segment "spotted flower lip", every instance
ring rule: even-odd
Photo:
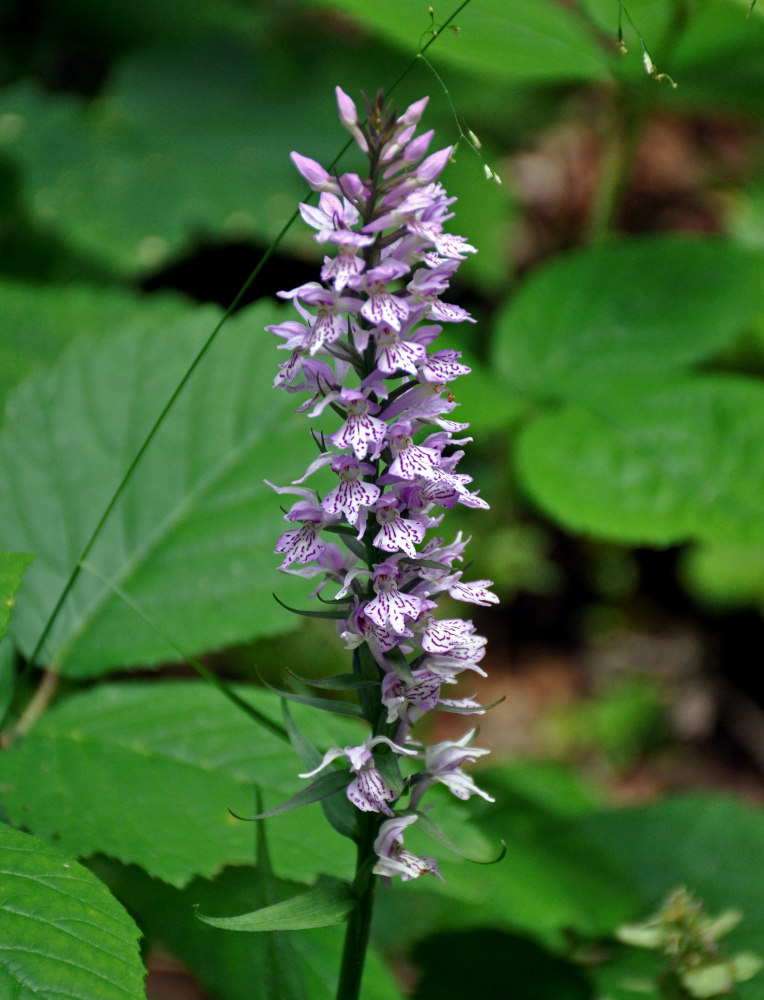
[[[418,819],[416,813],[403,816],[397,816],[382,823],[378,836],[375,841],[374,848],[378,858],[372,872],[386,878],[399,877],[405,882],[429,873],[443,880],[437,861],[433,858],[417,856],[403,847],[403,831]]]
[[[335,747],[326,752],[320,764],[311,771],[300,774],[299,777],[308,778],[315,776],[333,761],[343,756],[347,758],[351,770],[355,776],[348,785],[346,793],[349,800],[362,812],[381,812],[390,816],[394,815],[388,804],[397,798],[397,794],[375,765],[372,752],[373,748],[384,743],[396,754],[414,756],[416,751],[396,744],[388,738],[380,735],[366,740],[362,745],[341,748]]]
[[[458,466],[470,439],[451,385],[471,371],[458,350],[437,347],[444,325],[475,321],[465,309],[449,300],[449,284],[463,261],[476,250],[466,238],[450,231],[454,203],[440,179],[454,150],[449,145],[431,152],[433,131],[417,132],[428,98],[414,102],[399,115],[379,98],[365,101],[365,119],[354,99],[336,87],[338,118],[370,165],[367,177],[351,171],[338,176],[297,151],[291,154],[296,169],[319,196],[317,204],[300,204],[300,214],[325,252],[318,279],[278,294],[297,314],[269,327],[286,354],[273,385],[307,397],[296,410],[308,416],[319,454],[291,485],[271,487],[296,499],[284,517],[288,524],[275,543],[283,572],[317,581],[312,597],[329,585],[331,609],[318,614],[336,618],[337,639],[352,653],[361,713],[369,724],[369,734],[359,745],[330,748],[316,767],[300,776],[308,780],[342,757],[351,771],[346,796],[359,813],[378,814],[373,871],[386,881],[441,874],[436,859],[416,855],[404,846],[404,833],[417,821],[420,799],[437,783],[461,800],[476,796],[493,801],[462,768],[488,752],[471,744],[474,733],[424,749],[411,743],[412,727],[427,713],[447,709],[473,715],[485,710],[471,698],[443,696],[464,672],[482,674],[486,642],[470,619],[438,617],[437,601],[442,595],[484,608],[497,602],[490,579],[464,580],[462,565],[468,540],[459,533],[450,541],[433,533],[456,504],[480,510],[489,506]]]

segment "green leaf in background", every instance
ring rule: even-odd
[[[755,606],[764,608],[764,546],[737,546],[706,543],[700,543],[683,552],[680,563],[680,574],[683,585],[693,597],[715,610],[724,610]]]
[[[213,996],[233,1000],[273,1000],[264,974],[267,943],[274,935],[232,933],[205,925],[194,916],[193,907],[197,906],[205,912],[246,911],[260,904],[261,871],[252,868],[228,867],[212,881],[197,879],[180,891],[147,876],[134,866],[125,867],[98,857],[91,865],[135,916],[148,938],[160,942],[186,965]],[[337,975],[343,943],[343,933],[341,927],[326,927],[281,935],[286,939],[284,959],[289,969],[300,972],[305,993],[311,1000],[333,1000],[336,994]],[[373,949],[368,953],[363,985],[363,1000],[401,1000],[392,976]],[[276,879],[274,890],[277,899],[288,898],[305,887]],[[272,841],[273,826],[269,824],[268,837]]]
[[[669,545],[694,538],[743,545],[764,544],[764,454],[760,446],[764,429],[764,386],[750,379],[721,377],[687,377],[656,387],[638,388],[629,380],[613,381],[609,394],[593,399],[589,409],[581,405],[540,417],[523,429],[518,440],[517,469],[522,484],[535,502],[567,529],[632,544]]]
[[[747,18],[746,12],[736,0],[711,0],[698,5],[678,41],[672,56],[670,71],[679,84],[676,93],[682,103],[698,109],[705,115],[725,109],[739,115],[744,114],[761,118],[764,112],[759,98],[764,88],[764,20],[759,16]]]
[[[242,815],[252,812],[254,783],[261,787],[267,809],[301,788],[300,765],[290,746],[254,723],[211,687],[200,683],[156,682],[102,686],[71,698],[47,713],[18,745],[3,755],[1,776],[3,803],[12,821],[24,824],[37,834],[52,837],[73,854],[84,857],[98,852],[144,867],[148,873],[180,887],[196,874],[210,876],[226,865],[255,861],[254,825],[236,820],[229,811]],[[269,821],[268,836],[274,868],[279,876],[311,882],[321,873],[347,878],[353,860],[351,847],[330,829],[317,805],[304,808],[297,822],[290,816]],[[356,729],[336,718],[329,729],[309,712],[299,723],[320,746],[359,738]],[[255,688],[236,691],[275,721],[281,716],[277,698]]]
[[[265,932],[285,930],[302,930],[339,924],[345,922],[354,905],[350,888],[346,883],[333,881],[329,883],[319,884],[308,890],[271,905],[241,915],[229,917],[215,917],[196,911],[197,918],[208,925],[229,930],[245,932]]]
[[[2,823],[0,827],[0,866],[2,886],[0,893],[0,996],[15,1000],[140,1000],[145,997],[143,982],[145,972],[138,948],[140,933],[130,916],[95,876],[57,848]]]
[[[3,318],[2,337],[0,344],[0,409],[3,408],[8,391],[35,368],[52,363],[75,336],[89,335],[99,339],[128,323],[154,332],[191,311],[192,304],[179,295],[164,294],[140,295],[116,288],[105,288],[80,284],[55,286],[27,282],[2,280],[0,284],[0,314]]]
[[[598,44],[583,22],[567,9],[548,0],[536,0],[531,4],[521,0],[481,0],[465,7],[454,23],[459,29],[459,34],[445,31],[428,54],[439,63],[450,63],[478,74],[489,74],[498,81],[511,82],[520,80],[537,83],[585,81],[600,79],[606,76],[607,54]],[[413,54],[418,44],[428,40],[431,20],[425,3],[414,3],[409,0],[388,0],[381,4],[370,4],[362,0],[315,0],[322,8],[330,7],[346,12],[365,27],[398,44]],[[458,0],[436,7],[436,28],[459,6]]]
[[[4,95],[3,109],[17,126],[0,133],[0,152],[23,169],[22,202],[35,225],[58,234],[80,253],[101,259],[119,273],[138,275],[162,266],[203,236],[271,240],[292,213],[305,186],[288,159],[291,149],[305,149],[313,158],[330,160],[342,144],[330,82],[305,86],[304,74],[289,65],[288,50],[281,60],[242,45],[209,42],[138,52],[125,57],[107,92],[92,104],[71,94],[48,95],[30,84],[20,84]],[[300,87],[283,87],[282,80],[300,78]]]
[[[20,586],[24,572],[33,560],[33,556],[22,553],[0,553],[0,641],[7,633],[7,627],[15,601],[15,594]]]
[[[119,274],[138,277],[157,270],[204,241],[245,240],[268,244],[294,212],[307,187],[288,158],[293,149],[327,164],[340,152],[346,137],[337,120],[333,89],[339,77],[351,88],[371,91],[393,80],[390,52],[382,46],[338,44],[335,32],[316,18],[314,31],[306,32],[303,21],[273,18],[267,32],[234,40],[217,38],[138,49],[117,60],[102,93],[92,102],[70,93],[48,94],[32,83],[17,83],[3,95],[4,128],[0,129],[0,154],[21,173],[20,202],[35,229],[52,234],[80,255],[97,260]],[[311,231],[295,226],[286,242],[317,258]]]
[[[276,605],[272,591],[294,603],[305,593],[304,583],[277,573],[273,551],[281,522],[278,499],[263,480],[286,484],[302,472],[312,452],[310,436],[293,416],[293,398],[270,388],[278,357],[262,327],[283,315],[273,306],[255,305],[229,321],[166,420],[88,559],[95,572],[81,575],[53,631],[44,657],[64,673],[90,677],[111,668],[178,659],[177,648],[189,655],[253,637],[293,629],[297,619]],[[139,324],[97,344],[87,340],[75,342],[52,373],[39,373],[19,387],[8,407],[5,431],[0,440],[0,546],[34,553],[36,561],[28,572],[13,621],[13,635],[28,655],[100,515],[152,423],[220,314],[209,306],[176,323],[155,329]],[[159,630],[148,625],[104,580],[125,592]]]
[[[625,376],[661,376],[706,359],[726,347],[737,336],[755,325],[764,308],[764,251],[745,248],[728,241],[660,237],[589,249],[559,257],[534,272],[496,320],[494,363],[509,385],[535,399],[588,399],[592,394],[607,391],[612,379]]]

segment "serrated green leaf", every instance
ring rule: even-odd
[[[143,988],[144,969],[138,947],[140,933],[130,916],[94,875],[53,846],[3,824],[0,828],[0,867],[3,889],[0,904],[0,995],[17,1000],[140,1000],[145,996]]]
[[[291,401],[270,388],[276,360],[263,327],[280,315],[273,307],[258,304],[238,314],[225,327],[166,419],[87,560],[98,574],[81,574],[46,644],[42,660],[73,676],[93,676],[113,667],[155,663],[197,653],[257,635],[291,630],[295,620],[276,606],[271,596],[276,580],[281,591],[297,596],[305,586],[277,574],[273,551],[280,521],[278,504],[264,480],[291,481],[312,455],[310,437],[291,416]],[[0,546],[34,553],[37,560],[27,575],[13,625],[13,637],[28,656],[69,575],[107,503],[153,421],[218,318],[219,311],[207,308],[162,329],[131,328],[103,342],[78,341],[67,351],[54,371],[34,375],[13,394],[0,444]],[[139,606],[154,626],[145,623],[108,584],[112,582]]]
[[[320,884],[303,893],[259,910],[233,917],[214,917],[196,912],[198,919],[205,923],[222,929],[251,932],[266,932],[284,930],[301,930],[344,923],[354,905],[353,896],[348,885],[341,882],[333,882],[329,884]]]
[[[598,45],[583,23],[570,11],[547,0],[536,0],[531,4],[521,0],[483,0],[465,7],[454,22],[459,32],[441,31],[431,53],[440,62],[449,63],[479,74],[489,74],[497,80],[530,82],[573,81],[600,79],[606,75],[608,53]],[[430,22],[425,4],[414,4],[407,0],[387,0],[373,5],[361,0],[331,0],[330,6],[350,14],[367,28],[411,51],[418,42],[427,42],[430,27],[437,28],[459,6],[456,1],[447,8],[437,7],[435,23]],[[320,0],[320,6],[327,8],[327,0]]]
[[[6,279],[0,282],[0,314],[3,318],[0,346],[0,409],[4,408],[5,399],[10,389],[35,369],[53,362],[76,336],[88,335],[98,340],[128,323],[153,331],[174,321],[191,310],[192,304],[179,295],[159,294],[149,296],[132,293],[120,288],[90,286],[82,284],[62,285],[47,285]]]
[[[722,240],[693,240],[664,237],[589,249],[557,258],[534,272],[496,320],[495,365],[509,385],[538,402],[553,399],[588,399],[593,392],[602,392],[614,378],[665,375],[711,357],[756,322],[764,309],[764,253]]]
[[[581,405],[540,417],[520,432],[517,453],[517,470],[525,490],[549,515],[570,530],[627,543],[663,545],[698,539],[741,545],[758,545],[764,541],[764,387],[751,379],[720,377],[688,377],[653,388],[625,380],[611,384],[609,393],[593,399],[589,407]]]
[[[258,727],[212,688],[201,683],[154,683],[104,685],[69,699],[43,717],[19,744],[3,754],[1,779],[3,802],[12,821],[21,822],[41,836],[56,836],[66,849],[81,857],[98,852],[141,865],[150,873],[174,885],[183,885],[195,874],[211,875],[227,864],[253,861],[255,849],[252,825],[232,818],[229,809],[241,815],[251,811],[253,784],[262,789],[266,809],[300,789],[299,765],[290,747],[269,730]],[[299,825],[283,817],[269,823],[268,837],[276,873],[310,882],[320,872],[347,878],[352,851],[335,835],[318,809],[309,807],[301,813]],[[315,713],[304,713],[299,723],[320,746],[338,739],[356,743],[360,737],[348,721],[334,719],[330,733]],[[257,688],[236,690],[271,718],[279,719],[279,700]]]

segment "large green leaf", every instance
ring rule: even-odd
[[[189,310],[190,305],[180,296],[166,294],[149,296],[140,295],[116,288],[104,288],[80,284],[58,286],[7,280],[0,282],[0,314],[3,318],[0,336],[0,409],[4,406],[6,393],[25,376],[42,364],[50,364],[76,335],[89,334],[99,339],[128,322],[153,330],[171,322]]]
[[[3,96],[4,113],[18,125],[0,135],[0,151],[23,169],[22,202],[36,226],[59,235],[81,254],[97,257],[119,272],[141,274],[163,265],[203,237],[271,239],[293,212],[306,187],[288,159],[295,148],[316,159],[329,160],[341,146],[344,135],[336,122],[331,80],[320,71],[314,86],[305,82],[306,65],[287,49],[270,49],[267,57],[252,47],[209,42],[144,51],[125,57],[107,91],[93,104],[71,94],[50,96],[30,84],[20,84]]]
[[[626,543],[664,545],[697,538],[747,546],[764,542],[764,386],[752,380],[722,376],[686,378],[647,388],[626,380],[612,382],[609,393],[593,399],[589,407],[581,405],[540,417],[523,429],[518,441],[517,470],[529,495],[552,517],[570,530]]]
[[[145,996],[143,988],[144,969],[138,948],[139,930],[125,910],[92,873],[54,847],[4,824],[0,826],[0,985],[1,997],[16,1000],[139,1000]]]
[[[488,74],[500,81],[555,82],[600,79],[606,74],[607,55],[581,20],[564,7],[549,0],[481,0],[466,6],[454,22],[460,32],[444,31],[430,54],[439,62],[449,62],[479,74]],[[366,27],[412,52],[420,39],[426,42],[431,25],[426,4],[413,3],[409,0],[392,0],[371,4],[363,0],[315,0],[322,7],[330,6],[349,13]],[[436,29],[459,5],[458,0],[436,7]]]
[[[274,806],[306,784],[296,776],[301,766],[289,744],[253,722],[212,688],[202,683],[106,684],[68,700],[42,718],[20,744],[2,756],[3,802],[12,821],[22,823],[39,835],[54,837],[71,853],[84,857],[99,852],[140,865],[148,872],[174,885],[183,885],[196,874],[210,876],[226,865],[255,861],[254,825],[234,818],[228,810],[244,816],[253,813],[255,783],[262,790],[265,808]],[[275,871],[279,876],[310,882],[321,872],[347,878],[353,861],[351,846],[334,833],[315,804],[295,815],[268,820],[268,838]],[[349,722],[301,712],[300,724],[318,745],[355,739]],[[280,712],[277,698],[257,689],[238,691],[257,708],[278,721]]]
[[[82,573],[50,636],[43,658],[70,675],[92,676],[114,666],[156,663],[188,655],[255,636],[289,630],[298,620],[276,605],[272,591],[298,602],[306,587],[277,572],[273,548],[282,523],[278,499],[262,480],[287,483],[302,473],[313,450],[307,427],[292,415],[293,397],[270,388],[278,357],[262,327],[280,316],[272,306],[254,306],[231,320],[199,366],[150,448],[89,558],[93,570]],[[33,376],[12,397],[0,446],[0,546],[36,556],[20,593],[12,634],[28,655],[97,521],[149,428],[220,314],[210,307],[163,328],[135,327],[97,345],[86,339],[74,344],[54,371]],[[148,625],[120,595],[123,590],[150,620]]]
[[[232,933],[204,925],[194,915],[192,907],[197,906],[204,912],[242,912],[260,904],[261,874],[259,868],[229,867],[212,881],[198,878],[180,891],[147,876],[134,866],[124,867],[96,858],[95,869],[135,916],[148,938],[161,942],[189,968],[212,995],[232,1000],[271,1000],[267,971],[269,937],[282,937],[281,974],[295,977],[295,998],[301,984],[309,1000],[331,1000],[335,995],[342,948],[343,931],[339,926],[266,936]],[[363,1000],[399,1000],[393,977],[372,949],[368,954],[363,983]],[[276,899],[288,898],[303,888],[293,882],[276,880],[273,889]],[[273,827],[269,827],[267,839],[272,840]]]
[[[721,240],[690,240],[661,237],[590,249],[558,258],[534,272],[496,321],[495,364],[511,385],[538,400],[563,397],[587,399],[619,376],[661,373],[682,368],[711,356],[756,322],[764,309],[764,253]]]

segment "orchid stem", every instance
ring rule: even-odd
[[[374,856],[374,842],[378,833],[380,817],[375,813],[364,813],[359,820],[360,834],[358,844],[356,872],[353,887],[356,898],[356,904],[348,919],[346,930],[337,995],[337,1000],[359,1000],[363,973],[371,925],[377,876],[373,875],[371,862]]]

